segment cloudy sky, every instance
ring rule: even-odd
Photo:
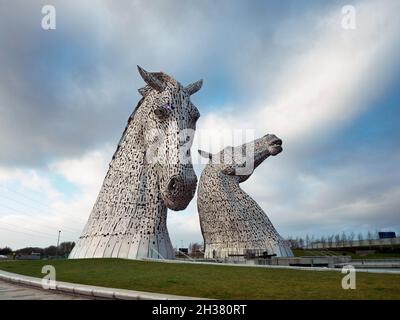
[[[400,231],[400,92],[398,84],[400,80],[400,2],[395,0],[375,1],[307,1],[306,5],[298,1],[245,1],[222,0],[216,1],[138,1],[30,1],[0,0],[0,247],[44,246],[56,243],[58,230],[62,230],[61,241],[77,240],[90,213],[111,158],[128,118],[139,98],[137,89],[144,85],[135,67],[139,65],[150,71],[164,71],[185,84],[204,78],[204,86],[192,99],[201,112],[194,148],[216,151],[228,144],[234,130],[247,130],[257,137],[271,132],[284,140],[284,152],[264,162],[242,186],[262,207],[283,236],[325,235],[341,232],[387,230]],[[184,212],[169,211],[168,224],[172,242],[176,246],[202,240],[195,199]],[[49,4],[56,8],[56,30],[42,30],[42,7]],[[350,28],[348,17],[342,10],[346,4],[355,8],[355,29]],[[197,164],[198,177],[205,165]]]

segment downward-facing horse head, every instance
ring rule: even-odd
[[[282,140],[271,133],[254,141],[235,147],[228,147],[216,154],[211,154],[203,151],[199,151],[202,156],[211,160],[202,173],[199,184],[197,201],[201,228],[205,244],[205,258],[227,258],[231,256],[240,256],[250,254],[258,256],[265,252],[279,256],[293,256],[291,249],[278,233],[260,206],[247,194],[240,188],[239,183],[248,179],[262,162],[270,156],[275,156],[282,151]]]
[[[151,73],[138,67],[140,74],[147,85],[139,90],[142,98],[129,120],[112,160],[98,197],[88,221],[76,246],[70,254],[70,258],[115,257],[134,259],[139,258],[163,258],[174,259],[174,254],[166,224],[167,208],[174,210],[184,210],[195,195],[197,180],[191,161],[190,149],[199,112],[190,100],[190,96],[199,90],[203,84],[201,80],[187,86],[183,86],[173,78],[161,72]]]
[[[143,97],[140,107],[135,113],[138,123],[136,136],[146,155],[145,163],[155,165],[159,175],[160,187],[162,199],[167,207],[173,210],[180,210],[185,209],[194,196],[197,184],[197,179],[191,163],[190,148],[192,144],[196,123],[201,114],[190,100],[190,96],[199,90],[203,84],[201,80],[185,87],[171,77],[163,73],[149,73],[138,67],[141,75],[147,84],[147,86],[139,90]]]

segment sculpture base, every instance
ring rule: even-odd
[[[228,259],[230,258],[234,260],[241,257],[244,259],[251,259],[263,257],[267,256],[286,257],[294,257],[293,253],[289,246],[282,244],[273,244],[263,248],[259,248],[239,247],[221,247],[221,245],[206,245],[205,253],[204,257],[207,259]]]
[[[139,239],[132,238],[132,236],[126,237],[122,235],[116,235],[114,236],[93,236],[85,238],[81,238],[76,245],[69,256],[69,259],[107,258],[138,259],[144,259],[148,258],[155,259],[166,259],[171,260],[175,258],[174,250],[170,241],[169,238],[163,237],[151,236]]]

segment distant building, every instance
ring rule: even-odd
[[[180,258],[184,257],[184,258],[188,256],[189,252],[189,249],[187,248],[178,248],[178,251],[177,251],[175,256],[178,257],[182,257]]]
[[[396,238],[396,233],[394,232],[378,232],[379,239],[387,239]]]
[[[41,254],[39,253],[33,253],[33,252],[30,254],[20,254],[16,256],[16,259],[19,260],[40,260],[41,256]]]

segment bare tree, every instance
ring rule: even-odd
[[[202,255],[203,247],[202,243],[200,243],[194,242],[196,243],[191,243],[189,247],[190,249],[190,255],[193,257],[198,257]]]
[[[304,240],[301,236],[299,239],[299,246],[302,250],[304,247]]]
[[[373,236],[371,231],[368,231],[367,235],[367,239],[369,244],[372,244],[372,240]]]
[[[329,247],[333,247],[334,234],[333,236],[333,234],[329,236],[328,239],[328,245]]]
[[[300,248],[299,241],[299,237],[296,237],[295,239],[290,236],[290,237],[287,238],[287,241],[292,249],[298,249]]]
[[[341,241],[343,248],[346,244],[347,238],[347,236],[345,232],[342,232],[341,237]]]
[[[0,249],[0,255],[8,255],[12,254],[13,250],[10,248],[6,246],[7,247],[1,248]]]
[[[305,242],[306,246],[306,248],[309,248],[310,242],[310,238],[308,234],[306,234]]]
[[[323,236],[322,236],[320,241],[322,245],[322,248],[325,248],[326,244],[326,238]]]
[[[363,234],[362,233],[358,233],[357,237],[358,239],[359,244],[360,246],[363,240]]]
[[[294,244],[293,248],[298,249],[300,248],[299,238],[298,235],[294,241],[294,243],[293,246]]]
[[[335,247],[338,247],[340,242],[340,234],[335,234],[334,238],[335,240]]]
[[[354,239],[355,237],[355,233],[353,232],[351,232],[348,238],[348,239],[350,246],[353,246]]]

